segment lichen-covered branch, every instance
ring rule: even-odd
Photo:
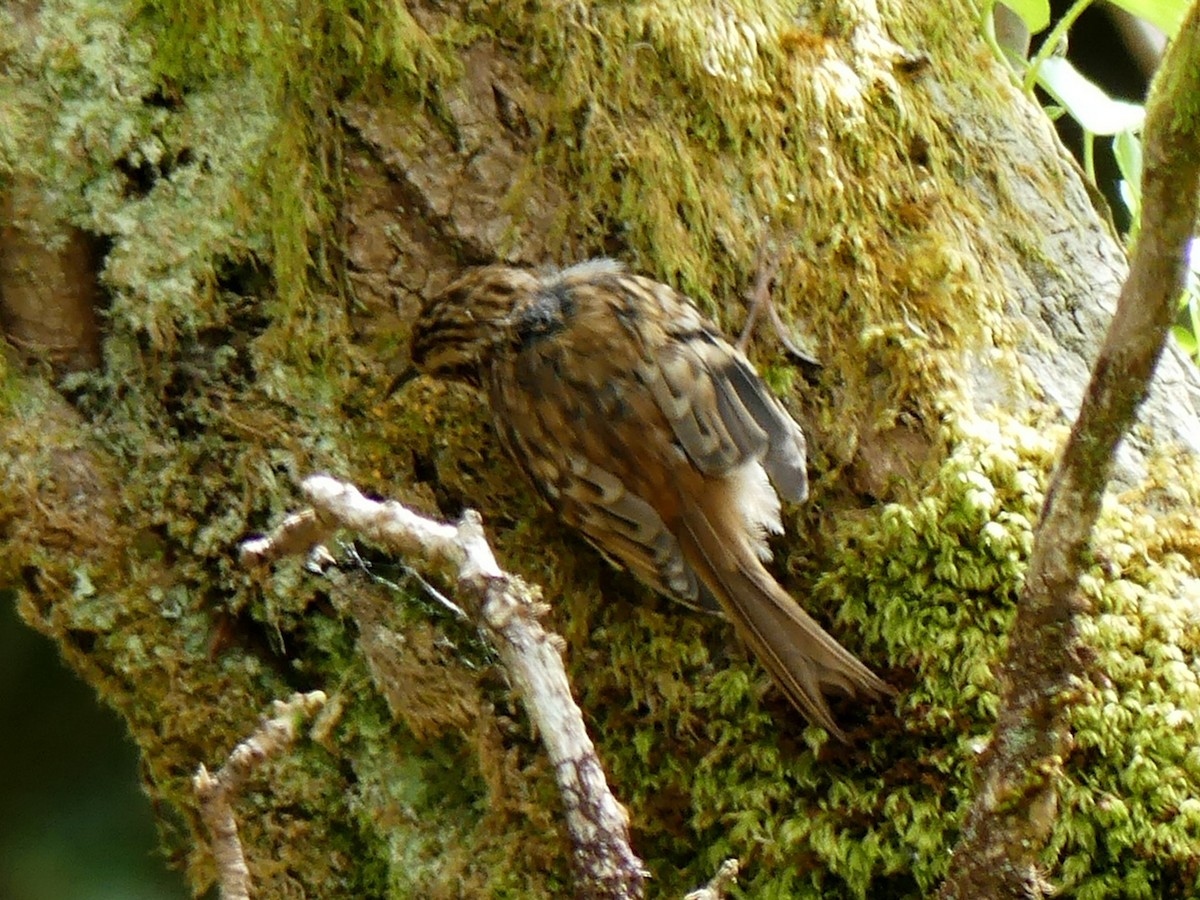
[[[1043,890],[1037,864],[1057,812],[1056,784],[1072,742],[1066,719],[1077,679],[1087,673],[1077,647],[1079,619],[1088,613],[1078,585],[1117,445],[1134,420],[1160,356],[1183,282],[1186,244],[1195,230],[1200,192],[1200,5],[1194,3],[1151,91],[1144,134],[1143,223],[1131,268],[1079,413],[1047,493],[1025,583],[1011,635],[1000,711],[975,800],[970,808],[941,893],[942,898],[1040,896]]]
[[[646,873],[630,845],[627,813],[612,794],[571,692],[561,656],[561,640],[543,629],[539,621],[545,610],[536,590],[499,568],[476,513],[468,510],[457,525],[451,526],[420,517],[397,502],[376,502],[365,497],[352,486],[326,476],[312,476],[303,482],[303,490],[315,509],[289,517],[271,536],[242,544],[242,560],[254,564],[308,549],[303,541],[339,527],[346,527],[396,552],[418,557],[456,578],[459,594],[473,620],[487,633],[525,705],[553,765],[564,807],[580,881],[577,889],[582,896],[601,898],[640,898]]]
[[[273,705],[270,718],[265,720],[252,736],[238,744],[219,771],[214,775],[201,763],[193,780],[193,788],[199,804],[201,817],[211,836],[211,848],[216,862],[221,900],[248,900],[252,896],[250,876],[239,837],[232,804],[248,777],[264,761],[285,751],[295,740],[298,721],[314,714],[324,705],[326,698],[323,692],[316,691],[305,694],[296,693],[286,701],[276,701]]]

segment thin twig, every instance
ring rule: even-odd
[[[465,621],[469,619],[465,611],[451,600],[411,566],[400,564],[405,576],[416,581],[427,595],[458,619]],[[345,545],[344,551],[349,559],[362,570],[365,575],[375,582],[382,585],[392,592],[399,594],[402,590],[399,584],[374,572],[369,562],[365,560],[353,545]]]
[[[277,701],[272,705],[271,718],[265,720],[251,737],[237,745],[219,771],[214,775],[201,763],[193,780],[193,788],[199,804],[201,818],[209,832],[215,861],[222,900],[250,900],[251,882],[238,832],[232,804],[250,774],[267,759],[281,754],[294,742],[299,721],[313,714],[324,705],[326,698],[323,692],[315,691],[307,694],[294,694],[286,701]]]
[[[789,332],[788,326],[783,322],[773,298],[772,288],[781,266],[779,251],[771,248],[771,240],[765,239],[757,252],[755,282],[750,292],[745,298],[748,309],[747,319],[735,344],[739,351],[745,352],[760,316],[765,312],[776,336],[787,352],[797,361],[810,366],[820,366],[820,362],[800,348]]]

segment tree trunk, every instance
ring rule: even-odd
[[[76,299],[102,285],[101,364],[64,380],[9,353],[0,428],[0,585],[12,585],[22,614],[130,725],[170,849],[184,852],[197,892],[215,872],[190,786],[197,765],[219,766],[271,700],[318,687],[330,697],[311,734],[265,768],[235,811],[256,896],[563,896],[572,878],[552,772],[487,648],[401,572],[394,589],[353,568],[318,577],[292,561],[260,577],[238,567],[235,546],[297,505],[296,480],[322,470],[445,519],[477,507],[504,566],[543,587],[608,779],[631,813],[633,843],[664,897],[705,882],[725,857],[740,857],[747,896],[919,897],[941,880],[995,715],[999,668],[1048,472],[1079,401],[1125,271],[1124,253],[1045,117],[980,40],[970,3],[747,8],[737,3],[416,5],[112,3],[4,11],[11,137],[0,145],[12,215],[0,251],[6,329],[39,242],[41,278],[77,283]],[[837,710],[853,741],[840,746],[795,716],[721,620],[679,608],[611,569],[544,511],[500,453],[478,396],[421,379],[388,396],[417,303],[466,265],[501,260],[540,267],[606,254],[682,289],[734,333],[764,243],[781,251],[775,301],[794,336],[822,365],[796,366],[760,328],[750,354],[809,434],[813,498],[788,514],[774,570],[803,605],[900,691],[872,708]],[[1196,667],[1198,382],[1190,365],[1170,356],[1119,462],[1120,491],[1105,507],[1084,581],[1083,652],[1094,675],[1067,697],[1074,748],[1062,768],[1045,877],[1076,895],[1187,895],[1195,883],[1200,822]],[[95,359],[93,343],[67,353],[55,345],[53,361]],[[86,303],[77,329],[55,331],[95,342]],[[14,335],[13,348],[38,346],[37,329]]]

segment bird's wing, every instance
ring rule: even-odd
[[[659,591],[691,603],[703,598],[703,589],[674,536],[678,521],[683,455],[704,475],[733,475],[763,467],[782,496],[799,501],[807,495],[804,437],[799,427],[767,389],[744,356],[721,337],[687,300],[666,286],[614,268],[575,268],[549,280],[518,317],[520,348],[498,357],[488,387],[497,428],[512,454],[549,503],[607,556]],[[757,496],[746,503],[746,524],[778,530],[778,502],[763,478],[760,486],[751,479],[745,483]]]
[[[509,452],[552,508],[568,524],[579,530],[611,563],[629,570],[650,587],[691,605],[712,603],[659,511],[646,498],[654,492],[644,477],[666,471],[664,464],[646,465],[639,442],[646,437],[643,418],[626,407],[628,393],[638,391],[631,364],[612,367],[606,375],[604,367],[619,359],[620,349],[593,342],[583,352],[547,339],[504,363],[509,369],[492,373],[488,386],[496,429]],[[628,342],[619,332],[613,336],[629,356]],[[657,416],[652,402],[648,411]]]
[[[722,337],[681,295],[665,285],[630,276],[626,280],[662,310],[661,321],[668,323],[661,338],[646,331],[653,327],[635,321],[627,327],[641,330],[643,353],[638,376],[646,384],[689,458],[704,474],[725,474],[754,460],[762,464],[779,494],[788,499],[799,502],[807,497],[806,442],[800,427],[764,383],[745,356]]]

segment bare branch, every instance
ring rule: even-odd
[[[245,541],[240,548],[240,559],[244,565],[260,565],[287,556],[309,551],[322,545],[331,533],[329,527],[310,509],[288,516],[268,536]]]
[[[740,868],[739,860],[730,858],[724,861],[712,879],[703,887],[690,892],[685,896],[683,900],[724,900],[727,890],[736,883]]]
[[[307,478],[301,487],[314,509],[308,512],[328,530],[344,526],[399,554],[419,557],[456,579],[459,598],[471,619],[487,633],[520,696],[553,764],[573,845],[581,895],[600,898],[640,898],[646,872],[629,844],[628,816],[611,791],[571,693],[561,655],[561,639],[545,631],[538,620],[546,610],[538,590],[499,569],[476,512],[466,511],[456,527],[425,519],[396,502],[376,502],[365,497],[353,486],[320,475]],[[281,527],[270,537],[243,548],[243,558],[252,563],[278,558],[282,553],[271,542],[277,538],[294,554],[307,550],[294,540],[294,532]]]
[[[250,900],[251,882],[238,833],[232,805],[248,777],[264,761],[285,751],[295,740],[298,722],[314,713],[324,705],[327,696],[319,690],[305,694],[296,693],[286,701],[277,701],[272,705],[272,717],[264,721],[251,737],[242,742],[234,749],[221,769],[213,776],[202,763],[193,779],[193,788],[199,803],[201,817],[210,834],[222,900]]]
[[[1089,611],[1077,587],[1117,445],[1134,420],[1162,350],[1183,283],[1186,244],[1195,230],[1200,189],[1200,117],[1195,98],[1200,96],[1200,5],[1194,3],[1165,59],[1150,96],[1144,133],[1143,225],[1130,270],[1078,416],[1048,491],[1010,641],[1000,712],[982,772],[980,787],[967,815],[941,897],[1040,897],[1044,890],[1037,860],[1056,818],[1056,784],[1071,745],[1067,714],[1085,667],[1077,649],[1079,619]]]

